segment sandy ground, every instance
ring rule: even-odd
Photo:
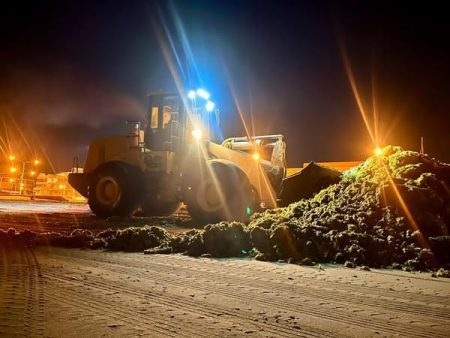
[[[0,258],[0,337],[17,335],[61,337],[142,336],[271,336],[275,337],[286,336],[322,337],[327,336],[379,336],[448,337],[450,333],[450,281],[446,279],[433,279],[429,274],[396,272],[381,270],[363,271],[327,266],[322,270],[318,268],[260,262],[243,259],[222,259],[194,258],[177,255],[164,255],[146,256],[142,254],[115,253],[86,250],[43,248],[36,250],[15,250],[2,248]]]
[[[245,259],[222,259],[194,258],[177,255],[163,255],[147,256],[142,254],[56,248],[22,249],[8,249],[0,247],[0,336],[92,337],[113,336],[248,336],[263,337],[297,336],[312,337],[339,336],[371,336],[450,337],[450,279],[431,278],[430,273],[410,273],[386,270],[361,271],[328,265],[324,268],[261,262]],[[95,219],[85,206],[50,203],[0,201],[0,228],[31,229],[37,231],[70,231],[77,227],[89,228],[95,232],[114,225],[117,228],[145,224],[160,224],[172,232],[192,228],[188,215],[182,213],[170,218],[138,218],[108,221]]]

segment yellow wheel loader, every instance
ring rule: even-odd
[[[282,135],[274,135],[228,138],[220,144],[213,142],[211,138],[215,124],[210,121],[217,121],[217,112],[213,111],[214,105],[209,101],[202,105],[191,91],[186,99],[176,94],[157,94],[149,96],[150,101],[146,126],[142,131],[139,123],[134,123],[132,129],[127,135],[106,137],[93,141],[90,146],[84,167],[83,173],[70,173],[68,182],[86,198],[93,213],[100,217],[121,216],[131,215],[140,209],[143,214],[149,216],[164,216],[172,214],[184,203],[193,218],[206,222],[213,222],[223,220],[247,220],[252,213],[261,209],[277,207],[283,188],[290,181],[286,179],[285,143]],[[295,199],[296,189],[291,188],[284,191],[290,191],[288,199]],[[303,185],[297,176],[295,180],[297,186]],[[336,177],[334,173],[326,173],[331,177]],[[200,95],[206,92],[199,90]]]

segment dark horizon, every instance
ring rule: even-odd
[[[393,144],[414,150],[419,150],[421,136],[425,137],[425,151],[439,159],[450,163],[448,128],[450,121],[448,28],[444,6],[437,3],[421,6],[406,2],[308,1],[137,1],[130,4],[119,1],[99,1],[94,3],[79,1],[10,4],[1,13],[2,45],[0,53],[0,134],[10,150],[2,143],[3,154],[23,148],[23,156],[48,156],[56,171],[67,170],[74,155],[84,158],[89,143],[96,137],[125,132],[126,119],[145,119],[146,93],[160,90],[173,91],[175,86],[155,32],[166,25],[178,52],[183,50],[182,38],[176,28],[177,21],[185,31],[193,56],[180,52],[185,88],[202,86],[210,91],[220,111],[224,136],[244,135],[232,93],[233,89],[246,120],[256,134],[283,133],[287,140],[288,165],[295,166],[308,161],[339,161],[364,159],[370,155],[373,147],[361,117],[346,74],[342,54],[346,50],[367,111],[372,112],[372,93],[380,119],[380,132],[386,136],[380,145]],[[19,134],[18,129],[24,129],[28,145]]]

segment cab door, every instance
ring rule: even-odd
[[[149,149],[157,151],[168,151],[175,152],[180,150],[184,137],[184,111],[182,102],[179,96],[174,94],[168,94],[164,95],[151,95],[150,99],[146,137],[145,139],[146,145]]]

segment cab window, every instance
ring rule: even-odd
[[[172,119],[172,115],[171,106],[164,106],[163,110],[162,125],[163,129],[169,127]]]
[[[152,107],[151,114],[151,128],[153,129],[157,129],[158,127],[158,107]]]

